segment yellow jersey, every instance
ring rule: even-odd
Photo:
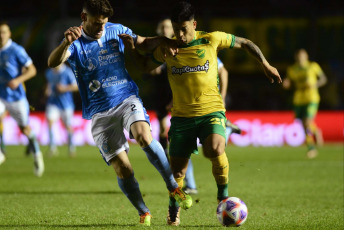
[[[179,48],[179,53],[174,57],[170,55],[165,56],[162,48],[158,47],[153,54],[153,60],[160,64],[166,61],[168,77],[173,96],[172,116],[179,117],[193,117],[202,116],[211,113],[221,111],[225,111],[222,98],[218,86],[218,72],[217,57],[218,51],[224,48],[233,48],[236,36],[222,32],[211,32],[211,33],[196,31],[193,41]]]
[[[293,84],[295,88],[293,100],[293,105],[303,105],[311,103],[319,103],[320,97],[318,90],[317,84],[318,78],[323,72],[319,65],[315,62],[308,62],[304,68],[299,65],[295,64],[291,66],[287,69],[287,76]]]

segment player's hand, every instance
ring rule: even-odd
[[[265,64],[263,64],[264,71],[266,76],[267,76],[271,83],[275,83],[274,82],[276,79],[277,83],[281,84],[282,82],[282,80],[279,74],[277,69],[269,64],[267,63]]]
[[[119,34],[118,36],[120,37],[123,42],[123,43],[125,46],[125,48],[133,50],[135,49],[134,40],[135,39],[131,38],[133,37],[127,34]]]
[[[64,32],[64,34],[66,41],[70,44],[74,42],[76,40],[81,37],[81,34],[82,26],[77,27],[75,26],[73,27],[71,27]]]
[[[174,57],[178,54],[179,50],[178,48],[179,42],[177,40],[165,38],[161,44],[162,49],[163,47],[165,58],[168,55],[172,55]]]
[[[13,90],[14,90],[18,88],[21,82],[19,81],[17,80],[19,79],[12,79],[12,80],[8,82],[7,86]]]
[[[66,86],[61,84],[57,84],[56,87],[57,92],[61,94],[67,92],[68,90]]]

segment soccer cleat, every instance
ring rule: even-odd
[[[42,153],[39,152],[34,155],[34,173],[37,177],[41,177],[43,175],[44,171],[44,163]]]
[[[187,187],[185,187],[184,190],[184,192],[190,195],[194,195],[198,194],[198,190],[196,189],[191,188]]]
[[[140,216],[140,224],[144,225],[145,226],[150,226],[151,224],[151,219],[152,217],[150,213],[148,212],[145,213],[141,215]]]
[[[168,214],[167,219],[167,224],[172,226],[176,226],[180,225],[180,209],[182,208],[178,207],[173,207],[169,206]]]
[[[191,207],[192,205],[192,200],[191,196],[185,193],[182,189],[178,187],[174,191],[170,192],[170,196],[172,197],[178,202],[179,206],[185,210]]]
[[[6,158],[4,154],[0,151],[0,165],[5,162]]]
[[[241,134],[242,131],[241,130],[238,126],[230,122],[232,121],[228,120],[227,120],[225,125],[227,126],[225,127],[230,127],[232,129],[231,133]]]

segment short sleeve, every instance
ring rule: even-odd
[[[217,49],[232,48],[234,47],[235,43],[235,37],[234,35],[223,32],[213,32],[209,34],[211,34],[211,39],[213,44],[214,43],[217,47]]]
[[[137,35],[134,33],[133,32],[131,29],[125,26],[123,26],[122,31],[122,33],[130,35],[134,40],[135,45],[137,41]]]
[[[154,62],[161,65],[162,64],[165,62],[164,52],[162,50],[161,46],[160,46],[156,48],[153,53],[152,58],[153,62]]]
[[[23,47],[19,47],[16,54],[17,54],[17,59],[21,65],[27,67],[33,63],[31,58],[28,55]]]

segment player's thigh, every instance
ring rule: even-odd
[[[168,134],[168,138],[170,143],[169,150],[169,155],[172,157],[180,157],[189,159],[192,153],[198,154],[197,139],[197,126],[195,123],[193,118],[185,118],[173,117],[171,120],[171,126]]]
[[[224,151],[225,147],[226,129],[225,125],[226,119],[224,112],[215,112],[198,118],[199,120],[199,137],[201,142],[203,146],[204,155],[207,157],[215,157],[222,154]]]
[[[130,136],[130,138],[134,138],[134,137],[131,131],[131,127],[134,123],[142,121],[143,122],[147,123],[147,125],[142,124],[137,127],[136,125],[135,128],[142,128],[139,130],[135,130],[137,131],[141,131],[148,135],[152,135],[150,133],[151,129],[150,124],[149,117],[147,113],[145,108],[143,106],[141,99],[135,96],[132,96],[123,101],[123,102],[117,109],[121,111],[122,112],[123,120],[123,127],[129,132]]]
[[[318,111],[318,108],[319,104],[317,103],[311,103],[307,105],[306,110],[306,115],[307,119],[313,120],[315,117]]]
[[[6,109],[13,118],[21,128],[28,126],[29,120],[29,104],[26,98],[21,98],[23,99],[13,102],[5,102]]]
[[[55,105],[51,104],[47,104],[45,112],[46,117],[48,121],[53,122],[57,121],[60,117],[61,116],[61,112],[59,108]]]
[[[61,117],[64,124],[67,128],[70,128],[72,125],[72,121],[74,113],[74,109],[72,108],[67,108],[63,110],[61,110]]]
[[[129,152],[129,145],[123,132],[122,120],[120,115],[121,111],[112,110],[110,111],[101,112],[96,114],[92,117],[92,125],[91,129],[93,137],[97,147],[98,147],[103,158],[109,165],[110,160],[117,156],[121,152],[126,151],[124,152]]]
[[[306,119],[307,110],[307,106],[305,105],[294,105],[294,112],[295,118],[300,120],[304,120],[305,117]]]

